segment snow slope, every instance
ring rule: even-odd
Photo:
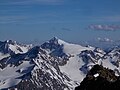
[[[73,80],[77,82],[83,81],[82,80],[85,76],[85,75],[81,70],[80,72],[80,67],[84,65],[84,62],[77,56],[70,58],[66,65],[62,66],[59,66],[61,71],[65,73]]]
[[[95,64],[99,64],[111,69],[114,70],[117,75],[120,75],[120,49],[118,48],[112,49],[111,51],[107,52],[106,52],[99,48],[88,46],[90,47],[80,46],[82,45],[73,44],[66,42],[55,37],[50,40],[46,42],[39,46],[30,47],[29,45],[22,45],[17,43],[13,41],[10,41],[0,42],[0,89],[9,89],[11,90],[15,88],[21,90],[49,90],[74,90],[74,86],[75,87],[80,84],[80,83],[84,78],[88,72]]]
[[[0,71],[0,89],[4,89],[9,88],[18,84],[18,82],[19,84],[22,79],[19,77],[21,77],[25,74],[30,72],[30,67],[33,67],[34,65],[29,63],[29,61],[23,61],[23,63],[17,67],[12,66],[11,68],[11,65],[8,65],[7,67]]]
[[[84,47],[80,45],[75,44],[71,44],[59,39],[58,38],[58,43],[61,45],[63,45],[63,52],[66,53],[74,55],[79,54],[81,51],[86,50],[90,50],[95,49],[93,47],[87,48],[89,47]]]
[[[1,59],[11,56],[8,54],[4,54],[0,52],[0,61]]]

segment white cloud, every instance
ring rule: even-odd
[[[104,25],[98,24],[100,25],[91,25],[90,24],[89,29],[96,30],[100,30],[111,31],[120,30],[120,25]]]
[[[100,42],[112,42],[114,41],[108,38],[102,38],[98,37],[97,40]]]

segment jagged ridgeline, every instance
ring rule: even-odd
[[[103,76],[108,78],[106,79],[112,82],[116,81],[117,77],[113,75],[115,73],[115,75],[119,76],[120,74],[120,69],[119,65],[120,59],[120,48],[113,48],[108,51],[107,52],[99,48],[90,46],[83,46],[69,43],[57,38],[58,37],[55,37],[45,42],[41,45],[35,46],[31,45],[27,45],[21,44],[15,41],[9,40],[4,41],[0,41],[0,90],[8,89],[11,90],[73,90],[76,88],[75,87],[79,86],[82,81],[86,76],[86,75],[91,77],[89,79],[93,79],[92,75],[98,76],[98,73],[93,72],[98,72],[96,69],[92,69],[92,73],[88,73],[95,64],[101,65],[114,71],[114,72],[111,71],[112,74],[102,72],[99,71],[99,73],[103,74],[106,74]],[[105,72],[108,70],[104,69]],[[114,77],[111,79],[109,78]]]
[[[84,79],[81,83],[80,86],[76,87],[75,90],[120,90],[120,76],[116,76],[114,71],[110,69],[106,68],[102,67],[104,66],[98,65],[94,65],[93,67],[88,73]]]

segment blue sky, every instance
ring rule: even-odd
[[[55,36],[64,40],[71,42],[79,43],[81,41],[90,41],[95,39],[99,37],[104,38],[109,38],[115,40],[119,40],[120,38],[120,28],[117,28],[119,29],[114,31],[104,30],[92,30],[87,27],[90,25],[95,24],[116,25],[120,25],[120,0],[0,0],[0,40],[12,39],[17,41],[26,42],[38,41],[42,42],[51,38]]]

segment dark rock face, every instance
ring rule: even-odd
[[[70,58],[68,54],[67,56],[66,52],[65,54],[63,50],[64,45],[59,43],[59,39],[57,37],[53,37],[52,39],[44,43],[40,46],[41,48],[46,50],[50,52],[49,55],[57,59],[57,63],[61,66],[65,65],[69,59]]]
[[[113,71],[109,69],[103,68],[105,67],[98,65],[94,65],[96,66],[92,66],[94,67],[89,71],[87,75],[81,83],[80,86],[76,87],[75,90],[120,90],[120,75],[119,77],[115,76],[115,75],[114,71]]]

